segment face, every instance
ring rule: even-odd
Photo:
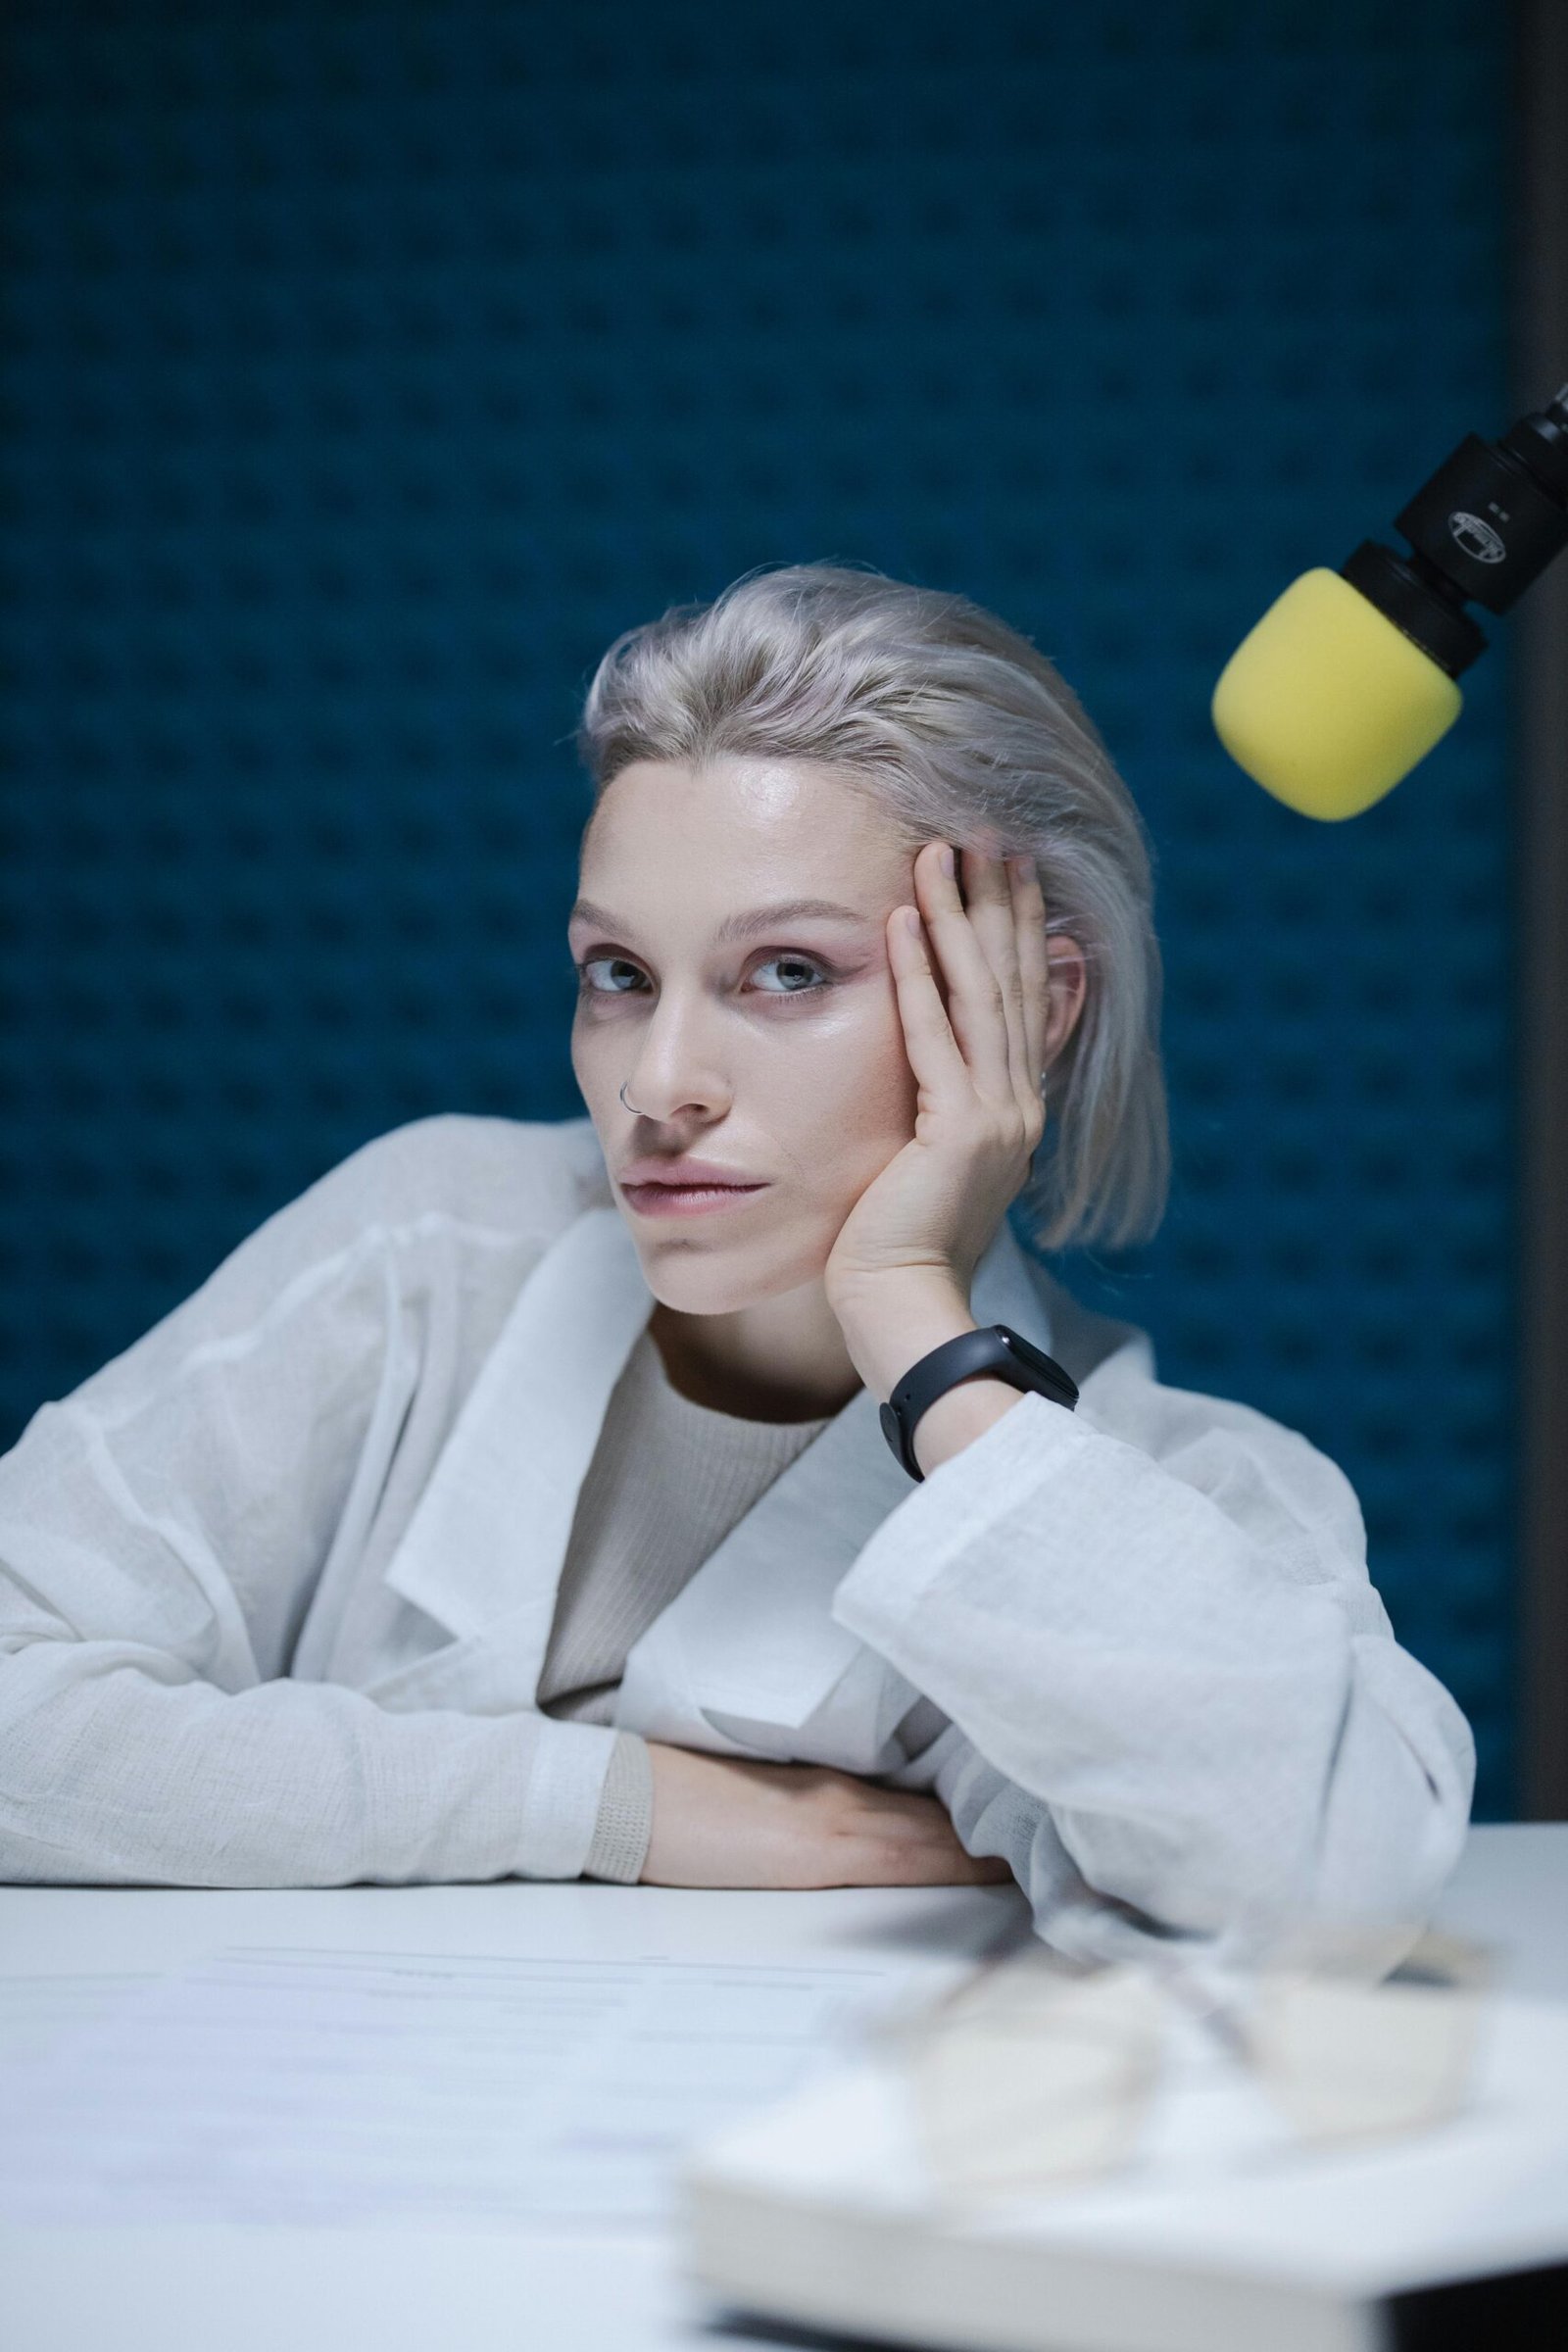
[[[622,769],[600,799],[582,849],[579,901],[567,928],[580,990],[572,1029],[572,1065],[652,1292],[668,1306],[696,1314],[724,1313],[797,1288],[818,1275],[855,1201],[913,1134],[915,1096],[885,942],[889,911],[913,897],[913,854],[867,796],[826,766],[726,759],[703,767],[645,761]],[[636,1160],[666,1164],[686,1154],[710,1162],[756,1186],[698,1212],[654,1214],[625,1173]],[[833,911],[768,913],[770,906],[799,899],[830,903]]]

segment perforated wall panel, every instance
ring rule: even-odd
[[[763,562],[838,555],[981,597],[1036,638],[1087,697],[1148,813],[1157,846],[1178,1180],[1165,1232],[1134,1259],[1061,1265],[1081,1294],[1150,1326],[1167,1381],[1245,1398],[1304,1431],[1353,1477],[1396,1630],[1453,1688],[1478,1731],[1481,1819],[1513,1806],[1512,1093],[1504,624],[1457,730],[1416,777],[1349,826],[1312,826],[1239,777],[1208,732],[1207,694],[1229,648],[1290,576],[1375,534],[1462,431],[1504,426],[1506,12],[1482,0],[1213,4],[753,9],[578,0],[570,7],[273,0],[216,6],[11,0],[3,39],[7,310],[0,1123],[0,1444],[185,1296],[256,1223],[372,1133],[441,1107],[552,1118],[575,1112],[564,923],[584,799],[565,742],[585,674],[618,629]]]

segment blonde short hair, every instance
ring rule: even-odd
[[[1049,1076],[1047,1129],[1019,1201],[1035,1248],[1125,1247],[1153,1238],[1164,1215],[1171,1172],[1167,1102],[1159,1045],[1162,964],[1152,917],[1152,851],[1141,814],[1092,720],[1050,661],[994,614],[965,598],[902,584],[868,568],[810,563],[749,572],[710,603],[679,606],[618,637],[603,657],[587,693],[576,739],[598,800],[616,773],[635,760],[702,761],[722,755],[828,762],[873,795],[912,854],[934,836],[1035,858],[1051,930],[1078,941],[1089,965],[1085,1008]]]

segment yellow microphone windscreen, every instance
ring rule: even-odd
[[[1216,732],[1233,759],[1272,796],[1303,814],[1331,821],[1356,815],[1384,796],[1431,750],[1457,717],[1463,700],[1455,681],[1341,574],[1321,566],[1302,574],[1281,595],[1236,650],[1215,687],[1211,709]]]

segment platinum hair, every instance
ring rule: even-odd
[[[636,760],[703,762],[724,755],[828,763],[880,805],[911,856],[932,837],[1035,858],[1051,931],[1078,941],[1089,967],[1085,1008],[1046,1079],[1047,1128],[1018,1202],[1032,1244],[1044,1252],[1096,1245],[1118,1250],[1152,1238],[1164,1215],[1170,1180],[1169,1117],[1159,1040],[1163,967],[1152,913],[1153,851],[1140,812],[1093,721],[1050,661],[998,617],[968,599],[898,582],[870,569],[813,562],[747,573],[710,603],[684,605],[619,635],[603,657],[586,695],[575,740],[598,802],[616,774]]]

